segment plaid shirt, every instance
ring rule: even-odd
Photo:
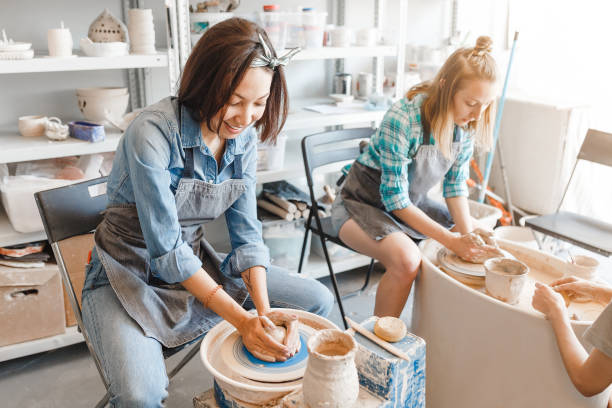
[[[369,148],[357,158],[360,163],[369,167],[381,170],[381,179],[380,192],[382,201],[388,212],[408,207],[412,204],[409,198],[409,181],[408,168],[415,157],[419,147],[423,142],[424,133],[421,121],[421,106],[425,98],[424,94],[418,94],[411,100],[403,98],[395,103],[385,115],[379,129],[370,141]],[[444,177],[443,188],[443,194],[445,198],[460,196],[469,196],[466,181],[469,176],[469,161],[473,152],[473,138],[456,125],[455,130],[460,132],[460,150],[456,159]],[[435,145],[435,139],[430,135],[431,144]]]

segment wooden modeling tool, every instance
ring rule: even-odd
[[[399,349],[386,341],[380,338],[359,324],[346,317],[346,320],[353,330],[367,338],[373,342],[377,344],[389,352],[407,361],[413,361],[410,357]]]

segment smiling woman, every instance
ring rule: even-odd
[[[277,57],[264,31],[253,23],[240,19],[230,19],[215,25],[201,38],[186,64],[177,98],[169,97],[144,109],[128,128],[120,142],[107,185],[108,206],[95,234],[95,244],[83,291],[83,320],[110,384],[111,404],[115,406],[160,406],[166,397],[168,381],[163,357],[201,338],[222,318],[236,327],[246,348],[260,360],[283,361],[293,356],[299,348],[296,315],[272,307],[295,308],[327,316],[334,302],[330,292],[318,281],[298,277],[270,264],[268,248],[263,244],[260,224],[256,215],[256,158],[257,128],[263,140],[275,140],[287,115],[287,94],[282,65],[289,59]],[[217,253],[207,240],[202,225],[222,216],[226,219],[232,250],[228,256]],[[280,342],[267,333],[282,325],[287,333]],[[256,314],[246,311],[256,308]]]

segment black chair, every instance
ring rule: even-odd
[[[75,292],[71,276],[77,276],[82,273],[88,261],[88,255],[93,246],[93,232],[104,217],[102,213],[105,209],[107,204],[106,187],[106,177],[36,193],[35,197],[47,237],[50,243],[57,262],[68,299],[75,316],[79,329],[93,358],[102,380],[107,391],[104,397],[97,403],[96,407],[105,407],[110,398],[109,385],[99,359],[94,350],[83,324],[80,305],[80,293]],[[201,339],[176,366],[168,375],[170,379],[174,377],[188,361],[198,353]]]
[[[344,296],[340,295],[336,279],[326,245],[327,240],[346,248],[351,249],[345,244],[332,232],[331,217],[319,217],[319,206],[314,192],[313,173],[315,169],[329,164],[343,162],[356,159],[360,153],[359,142],[365,139],[369,139],[374,132],[372,128],[357,128],[319,133],[307,136],[302,139],[302,151],[305,170],[311,201],[311,206],[308,218],[305,224],[305,232],[298,270],[300,274],[304,262],[306,245],[310,231],[319,236],[333,287],[345,328],[348,329],[342,299],[362,293],[368,286],[375,259],[371,260],[364,284],[360,289]]]
[[[612,255],[612,225],[593,218],[570,212],[560,210],[579,161],[583,160],[593,162],[612,167],[612,134],[599,131],[590,128],[586,135],[574,165],[572,172],[565,189],[564,193],[555,213],[546,215],[525,218],[525,224],[535,231],[563,240],[597,253],[607,256]]]

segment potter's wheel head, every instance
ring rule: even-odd
[[[438,252],[437,257],[440,266],[450,274],[459,280],[469,284],[480,285],[484,285],[485,273],[485,269],[483,264],[475,264],[463,260],[450,250],[444,247],[442,247]],[[513,255],[502,249],[501,251],[506,258],[515,259]]]
[[[299,327],[301,347],[298,353],[289,359],[283,362],[267,362],[259,359],[254,356],[247,350],[242,341],[242,338],[236,330],[229,336],[225,340],[220,350],[222,359],[230,369],[239,375],[255,381],[277,383],[301,379],[305,372],[308,355],[307,345],[307,340],[315,331],[314,329],[301,323]]]

